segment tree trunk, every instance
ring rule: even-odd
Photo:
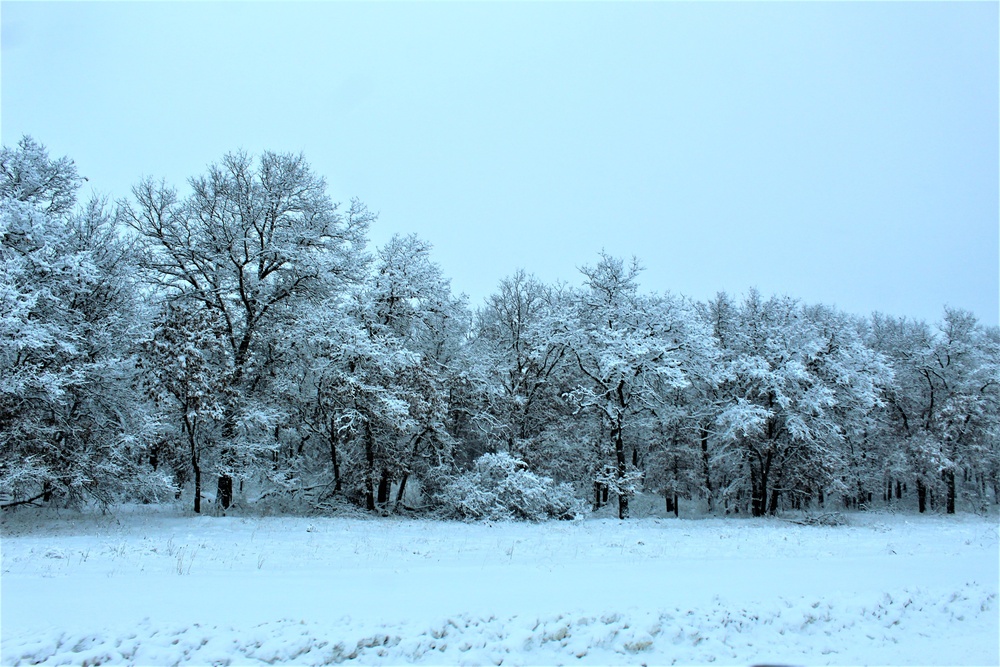
[[[619,482],[618,493],[619,518],[623,520],[629,518],[629,495],[621,486],[627,472],[626,457],[621,421],[621,417],[619,414],[612,428],[611,435],[615,446],[616,460],[616,475]]]
[[[390,479],[389,474],[386,468],[383,468],[381,474],[378,485],[377,494],[377,506],[384,508],[388,504],[390,488]]]
[[[603,486],[600,482],[594,481],[594,496],[593,511],[597,511],[601,508],[602,504]]]
[[[374,488],[375,482],[375,457],[372,431],[369,423],[366,419],[364,429],[364,435],[365,451],[367,466],[367,471],[365,483],[366,507],[370,512],[376,509]]]
[[[917,486],[918,508],[920,513],[926,512],[927,490],[921,479],[917,479]]]
[[[771,493],[770,502],[768,513],[773,516],[777,513],[779,497],[780,493],[777,489],[772,489]]]
[[[707,507],[709,512],[713,512],[713,490],[709,460],[708,442],[709,432],[703,425],[700,430],[700,436],[702,456],[702,463],[705,487],[707,494]]]
[[[201,509],[201,472],[193,425],[185,417],[185,426],[188,436],[191,459],[192,469],[194,473],[195,486],[194,497],[194,513],[200,513]]]
[[[228,474],[219,476],[217,490],[217,499],[223,509],[228,509],[232,503],[233,497],[233,479]]]
[[[954,469],[945,470],[945,481],[947,490],[946,501],[946,514],[955,514],[956,488],[956,482]]]
[[[751,515],[754,517],[761,517],[766,514],[767,506],[767,473],[766,466],[762,465],[762,469],[755,474],[751,472]]]
[[[223,441],[228,444],[219,453],[223,464],[231,464],[233,457],[231,445],[235,438],[236,430],[236,417],[231,403],[225,409],[225,419],[222,430]],[[223,510],[228,509],[233,499],[233,478],[227,474],[221,474],[217,482],[217,493],[216,502],[222,506]],[[239,362],[234,371],[232,386],[237,386],[242,375],[242,367]]]
[[[619,515],[619,519],[623,520],[628,519],[630,515],[628,494],[623,492],[619,492],[618,497]]]
[[[340,467],[337,450],[338,432],[336,428],[335,418],[331,417],[329,436],[331,458],[334,475],[334,493],[340,493],[342,489],[342,485]]]
[[[751,463],[750,468],[751,496],[751,516],[758,516],[757,510],[758,506],[758,497],[760,493],[760,485],[759,476],[757,471]]]
[[[665,492],[665,496],[666,512],[669,514],[674,512],[674,496],[670,491]]]
[[[899,500],[902,498],[902,483],[897,480],[895,486],[895,491],[896,499]]]
[[[406,487],[409,475],[409,472],[404,472],[401,478],[394,505],[398,506],[403,502]]]

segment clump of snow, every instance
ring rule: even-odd
[[[570,661],[591,664],[633,664],[640,660],[667,663],[754,663],[764,658],[823,664],[872,662],[880,664],[966,664],[990,662],[989,644],[969,635],[969,630],[984,630],[990,620],[996,621],[997,594],[980,585],[968,585],[950,594],[934,595],[914,589],[858,601],[780,598],[757,606],[732,606],[719,599],[712,605],[691,611],[679,608],[634,610],[626,613],[487,616],[456,614],[439,620],[383,625],[373,630],[349,619],[336,623],[283,619],[241,628],[226,624],[154,624],[147,618],[132,627],[112,627],[96,631],[27,633],[5,639],[4,664],[131,664],[144,665],[213,664],[278,664],[324,665],[355,661],[364,664],[563,664]],[[973,647],[953,645],[962,634],[962,645],[971,640]]]
[[[217,665],[240,664],[674,664],[998,664],[998,529],[996,521],[966,514],[952,517],[870,513],[846,515],[847,525],[798,525],[775,519],[595,520],[530,524],[516,522],[468,523],[394,519],[190,517],[137,508],[106,517],[72,513],[35,525],[24,512],[3,518],[0,664],[52,664]]]

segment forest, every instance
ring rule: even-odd
[[[0,502],[5,511],[33,506],[181,502],[196,512],[333,512],[348,505],[382,515],[403,513],[466,519],[565,519],[610,505],[625,520],[636,493],[658,493],[670,513],[687,502],[711,513],[764,516],[788,511],[906,507],[922,512],[987,511],[1000,500],[1000,332],[961,308],[945,307],[937,324],[880,314],[858,315],[780,295],[720,293],[706,301],[642,290],[640,261],[600,253],[581,267],[577,284],[548,284],[516,269],[477,307],[453,292],[425,241],[411,234],[369,248],[368,231],[376,218],[360,200],[338,205],[301,154],[232,152],[183,185],[141,179],[125,198],[77,201],[83,180],[71,158],[52,158],[42,144],[26,136],[0,155]],[[646,262],[670,261],[651,250]]]

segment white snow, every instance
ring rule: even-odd
[[[398,519],[193,517],[168,509],[132,508],[105,517],[70,513],[38,523],[27,510],[3,518],[0,659],[3,665],[42,664],[360,664],[845,664],[994,665],[1000,662],[998,603],[998,527],[995,518],[879,513],[849,514],[847,527],[800,526],[776,519],[592,519],[573,522],[471,524]]]

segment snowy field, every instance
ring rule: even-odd
[[[995,518],[876,513],[847,515],[846,527],[800,526],[776,519],[594,519],[544,524],[467,524],[398,519],[193,517],[169,509],[135,508],[107,516],[64,513],[37,526],[37,515],[23,510],[2,518],[2,664],[144,665],[313,664],[746,664],[998,665],[998,527]]]

